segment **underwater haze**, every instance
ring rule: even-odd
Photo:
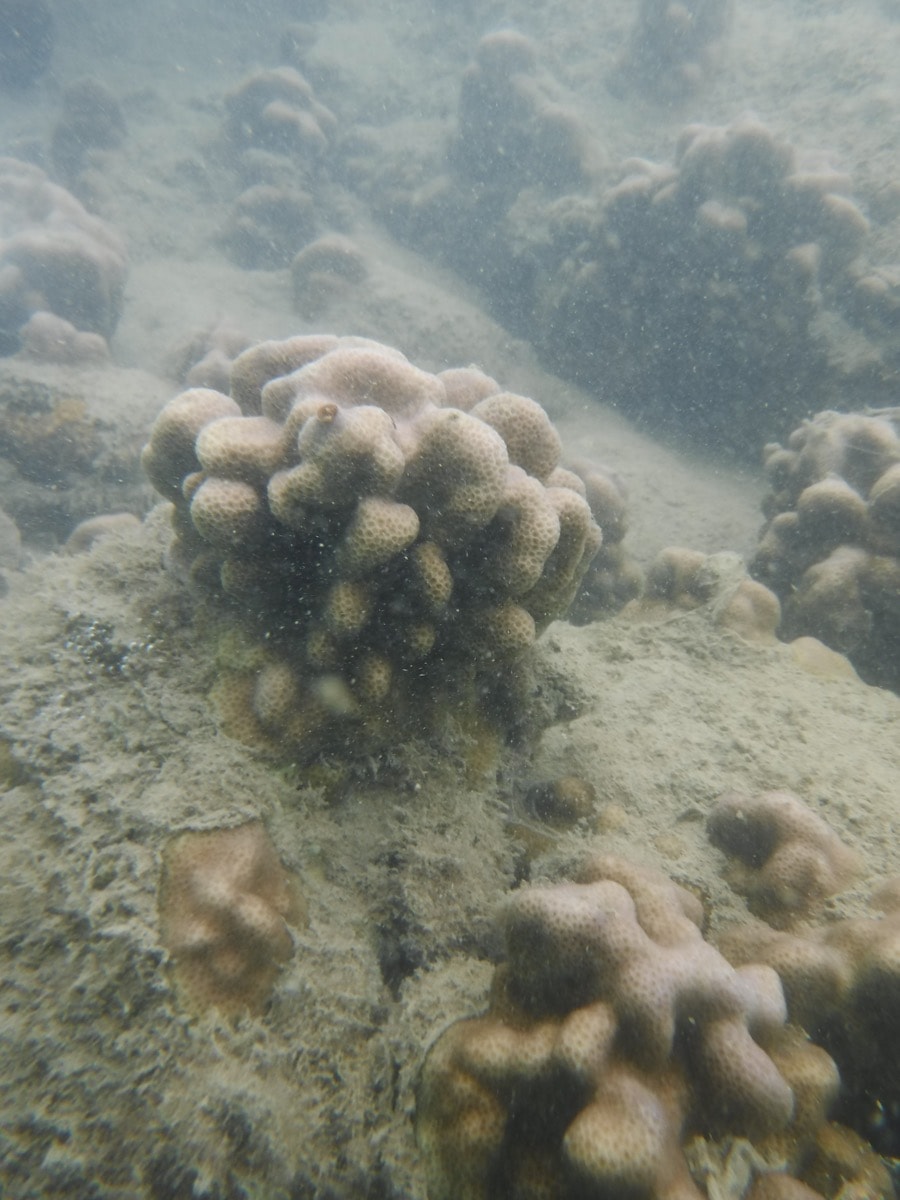
[[[263,0],[0,0],[0,1153],[1,1200],[890,1200],[900,1183],[900,7],[896,0]]]

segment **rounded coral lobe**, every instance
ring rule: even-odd
[[[385,745],[400,731],[426,731],[468,712],[515,723],[526,689],[515,686],[537,635],[567,609],[603,539],[578,475],[558,470],[560,439],[544,409],[533,399],[505,392],[473,367],[437,376],[413,366],[399,351],[368,339],[317,336],[262,343],[239,354],[231,369],[231,397],[204,387],[190,389],[169,402],[155,424],[142,459],[153,484],[174,504],[171,561],[256,649],[245,664],[225,664],[216,690],[224,728],[247,741],[304,758],[338,744],[346,751]],[[271,681],[277,679],[284,701],[273,702]]]
[[[260,1011],[269,997],[281,967],[294,953],[289,925],[302,923],[306,915],[296,882],[282,864],[263,824],[255,821],[235,828],[185,832],[175,837],[165,849],[159,891],[160,937],[171,958],[175,986],[188,1007],[201,1010],[213,1006],[228,1014]]]

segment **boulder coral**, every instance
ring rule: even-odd
[[[734,633],[748,641],[764,643],[774,642],[781,613],[778,597],[768,588],[748,576],[743,563],[737,555],[727,552],[709,555],[688,548],[668,547],[659,553],[648,568],[642,593],[626,610],[630,616],[640,619],[660,620],[679,613],[706,608],[715,626]]]
[[[711,841],[735,860],[727,872],[728,881],[735,890],[747,897],[750,908],[771,925],[783,928],[818,911],[826,899],[850,885],[861,867],[858,855],[839,838],[823,819],[792,792],[772,791],[750,796],[730,791],[719,798],[709,817],[707,829]]]
[[[116,328],[121,312],[127,269],[125,247],[119,235],[100,218],[90,215],[70,192],[49,180],[45,173],[34,165],[10,158],[0,158],[0,353],[12,353],[17,349],[20,329],[35,312],[47,311],[71,323],[77,330],[99,334],[108,339]]]
[[[336,127],[335,117],[326,107],[317,101],[312,88],[299,72],[290,67],[279,67],[259,71],[247,78],[226,96],[227,136],[237,152],[254,148],[264,149],[308,161],[319,160],[327,151]]]
[[[765,447],[765,468],[771,490],[764,500],[766,522],[750,566],[751,573],[781,596],[783,606],[782,637],[813,636],[848,657],[865,681],[897,689],[900,681],[900,409],[892,408],[864,413],[821,412],[795,429],[784,445],[772,442]]]
[[[738,965],[750,962],[768,964],[777,972],[784,988],[791,1020],[803,1026],[838,1062],[843,1083],[842,1117],[869,1135],[884,1153],[896,1156],[900,1150],[900,1136],[897,1132],[900,1094],[896,1065],[900,1058],[900,881],[894,878],[875,891],[870,906],[882,914],[835,921],[825,925],[786,931],[776,930],[761,921],[733,926],[720,933],[718,943],[728,960]]]
[[[665,431],[755,458],[765,440],[788,434],[792,423],[806,414],[810,390],[824,385],[829,371],[828,349],[816,330],[822,311],[835,306],[866,237],[869,223],[852,197],[850,178],[818,159],[803,156],[754,116],[746,116],[725,127],[691,124],[682,131],[671,165],[632,158],[622,166],[622,179],[600,199],[573,194],[545,210],[545,246],[535,248],[533,335],[546,359],[562,373],[589,387],[600,387],[609,399],[657,432]],[[523,227],[517,240],[533,244],[536,238]],[[523,216],[533,227],[534,213]]]
[[[494,189],[504,195],[513,195],[529,183],[548,184],[555,189],[585,183],[596,167],[596,146],[578,112],[564,102],[560,88],[539,65],[538,47],[530,38],[512,29],[487,34],[477,44],[474,60],[463,75],[459,101],[458,128],[450,154],[451,167],[460,180]]]
[[[828,1055],[785,1026],[785,1001],[775,972],[762,965],[733,968],[701,934],[702,906],[694,895],[654,871],[612,856],[589,860],[576,882],[521,889],[506,902],[500,916],[507,958],[496,972],[487,1014],[452,1024],[433,1044],[423,1066],[417,1094],[417,1135],[426,1166],[430,1200],[603,1196],[695,1200],[703,1195],[689,1169],[685,1148],[696,1137],[750,1139],[761,1170],[794,1173],[812,1149],[838,1085],[837,1072]]]
[[[569,606],[602,536],[580,491],[555,478],[560,440],[544,410],[532,399],[504,392],[474,368],[443,378],[418,369],[398,351],[368,340],[315,335],[253,345],[231,364],[231,397],[210,389],[190,389],[166,405],[153,429],[142,460],[153,485],[174,504],[171,562],[219,603],[254,649],[245,651],[243,665],[225,663],[217,694],[226,728],[252,742],[280,746],[300,756],[316,752],[328,735],[380,740],[396,721],[419,724],[438,706],[471,707],[475,696],[508,686],[539,632]]]
[[[289,925],[304,923],[304,905],[295,881],[284,867],[262,823],[254,821],[234,828],[184,832],[171,840],[165,849],[159,891],[160,936],[172,962],[176,988],[189,1008],[202,1009],[213,1006],[228,1014],[259,1011],[267,1000],[281,967],[294,951]]]

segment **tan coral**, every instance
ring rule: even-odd
[[[444,554],[435,543],[424,541],[412,546],[409,556],[411,575],[416,589],[423,599],[431,612],[439,612],[445,607],[451,596],[453,588],[453,576]]]
[[[532,399],[512,393],[505,392],[492,395],[476,404],[470,411],[475,416],[496,430],[503,438],[506,444],[510,462],[522,468],[529,474],[544,482],[558,465],[561,452],[561,441],[545,410]]]
[[[726,878],[735,889],[747,897],[750,909],[774,926],[782,928],[819,910],[826,899],[849,886],[861,867],[857,853],[845,844],[823,819],[791,792],[771,791],[752,796],[730,791],[719,798],[707,822],[710,840],[737,861],[731,864]]]
[[[309,321],[320,316],[332,302],[343,298],[365,281],[368,275],[368,267],[364,254],[352,240],[342,235],[331,234],[315,239],[297,252],[291,264],[291,274],[295,309]]]
[[[784,446],[774,442],[766,447],[765,460],[771,491],[762,504],[768,520],[751,563],[752,574],[778,592],[783,604],[782,636],[791,640],[801,636],[814,636],[834,650],[846,655],[864,680],[897,689],[900,685],[896,657],[892,652],[900,627],[896,597],[900,582],[900,408],[865,414],[821,412],[795,429]]]
[[[410,506],[377,496],[369,496],[361,500],[346,529],[344,538],[335,561],[338,568],[352,578],[384,566],[415,541],[420,527],[419,517]]]
[[[20,355],[40,362],[53,363],[69,366],[102,366],[110,361],[109,345],[101,334],[80,331],[70,322],[49,312],[39,311],[34,313],[20,329],[19,334],[21,340]]]
[[[251,340],[244,332],[227,319],[221,318],[211,325],[197,331],[178,343],[168,355],[167,373],[180,383],[193,387],[210,388],[228,393],[232,366],[237,357],[249,346]]]
[[[226,96],[227,133],[236,148],[261,147],[288,154],[295,153],[318,157],[326,151],[336,123],[333,114],[316,100],[311,85],[291,66],[257,71]]]
[[[289,525],[306,522],[310,508],[351,508],[354,502],[372,492],[392,492],[404,468],[404,457],[394,435],[394,424],[382,409],[369,405],[344,410],[333,402],[316,399],[312,415],[306,416],[308,410],[300,400],[287,419],[301,406],[305,417],[296,440],[296,456],[301,460],[299,464],[273,475],[268,484],[269,503],[275,516]]]
[[[350,728],[387,740],[389,718],[367,706],[382,705],[391,718],[425,728],[443,704],[483,711],[489,703],[513,716],[515,690],[491,669],[496,663],[512,678],[541,628],[566,610],[602,538],[578,485],[559,475],[551,487],[512,462],[504,436],[475,413],[495,384],[470,367],[451,379],[457,393],[482,394],[470,413],[448,405],[444,380],[415,367],[398,351],[363,338],[314,336],[251,347],[238,356],[230,370],[235,398],[198,388],[174,399],[159,416],[143,455],[154,482],[174,503],[170,563],[202,592],[226,595],[232,606],[224,616],[259,642],[269,669],[223,666],[222,679],[248,674],[245,686],[219,684],[219,707],[227,730],[243,730],[253,743],[308,756],[324,743],[313,730],[317,714],[343,746]],[[558,438],[538,403],[505,393],[492,419],[509,432],[517,457],[552,476]],[[294,695],[296,711],[282,697]]]
[[[423,509],[423,532],[437,543],[453,548],[468,541],[477,530],[484,527],[496,513],[504,494],[509,462],[505,444],[498,433],[473,417],[453,408],[432,413],[423,423],[421,436],[408,461],[400,495],[415,507]]]
[[[370,588],[358,580],[342,579],[331,587],[325,600],[323,618],[330,633],[338,640],[358,636],[370,618],[372,607],[372,597]]]
[[[246,415],[262,412],[262,390],[270,380],[283,378],[336,347],[340,339],[333,335],[298,335],[289,339],[264,341],[250,346],[233,361],[231,369],[231,395]],[[271,412],[265,413],[274,419],[284,419],[286,411],[278,413]]]
[[[494,522],[502,525],[503,530],[492,555],[485,564],[487,572],[515,597],[523,596],[530,592],[542,577],[545,566],[560,537],[560,518],[547,489],[518,467],[509,467],[506,485],[497,505],[500,511]]]
[[[477,640],[487,658],[510,659],[520,658],[535,641],[536,631],[534,619],[525,608],[512,602],[488,607],[477,614]]]
[[[852,1098],[866,1116],[875,1102],[889,1111],[900,1102],[895,1066],[900,1054],[900,888],[895,881],[873,897],[873,907],[883,907],[884,916],[849,919],[795,932],[776,931],[761,922],[729,927],[718,938],[723,951],[731,962],[767,962],[782,979],[791,1019],[799,1023],[838,1060],[846,1099]]]
[[[8,157],[0,157],[0,294],[3,304],[5,334],[14,334],[36,312],[52,313],[78,330],[110,338],[120,319],[128,268],[124,241],[106,222],[88,212],[70,191],[55,183],[36,165]]]
[[[248,544],[261,534],[264,521],[264,509],[258,492],[249,484],[228,479],[208,478],[202,483],[193,496],[190,508],[191,518],[195,528],[202,538],[213,545],[226,549],[235,544],[241,545]]]
[[[66,554],[79,554],[90,550],[99,539],[113,534],[135,534],[140,527],[141,521],[133,513],[123,512],[102,514],[83,520],[74,528],[64,543],[62,549]]]
[[[222,417],[204,426],[195,442],[197,458],[203,470],[226,479],[260,484],[282,465],[283,455],[279,425],[264,416],[254,417]]]
[[[439,373],[437,377],[444,386],[447,405],[468,412],[480,401],[501,391],[498,382],[474,366],[458,368],[449,368]]]
[[[565,487],[582,493],[589,506],[594,523],[602,532],[602,544],[591,560],[577,589],[570,612],[571,620],[581,623],[611,615],[638,596],[644,584],[643,572],[629,553],[624,541],[627,530],[627,492],[623,481],[608,467],[585,460],[576,460],[570,468],[557,468],[548,479],[548,485]]]
[[[525,798],[526,807],[538,819],[559,827],[567,827],[593,814],[597,804],[596,791],[591,783],[577,776],[567,775],[551,781],[535,784],[528,788]]]
[[[640,619],[665,619],[677,612],[706,607],[714,624],[749,641],[774,642],[782,611],[777,596],[768,588],[747,576],[745,567],[738,556],[727,552],[710,555],[681,547],[669,547],[659,553],[647,572],[642,596],[627,609],[631,615]]]
[[[174,499],[181,493],[181,485],[186,475],[199,468],[196,445],[198,435],[207,424],[219,418],[241,414],[238,405],[230,397],[212,389],[192,388],[171,400],[156,419],[142,455],[142,465],[152,484],[167,498]]]
[[[689,1170],[683,1146],[693,1134],[757,1138],[756,1169],[768,1169],[765,1148],[770,1137],[793,1137],[791,1152],[799,1161],[816,1135],[835,1088],[836,1072],[827,1055],[784,1028],[785,1005],[776,974],[763,966],[734,970],[701,934],[702,907],[693,895],[652,870],[610,856],[587,862],[580,882],[521,889],[506,902],[501,914],[507,959],[495,974],[489,1010],[484,1016],[457,1022],[438,1038],[425,1060],[417,1094],[417,1135],[425,1162],[430,1200],[487,1200],[500,1194],[570,1200],[586,1195],[627,1195],[643,1200],[699,1200],[701,1193]]]
[[[261,1011],[282,967],[294,950],[289,925],[304,922],[303,904],[296,883],[285,869],[262,823],[255,821],[233,828],[179,834],[165,848],[159,892],[160,934],[172,961],[176,986],[189,1006],[198,1010],[213,1006],[229,1014]]]
[[[714,623],[736,634],[745,640],[766,643],[774,643],[781,618],[781,606],[775,593],[757,581],[744,578],[730,596],[724,597],[714,613]]]
[[[287,725],[300,704],[301,690],[297,673],[291,665],[284,661],[266,663],[257,676],[252,696],[252,708],[255,715],[266,729],[276,733]]]
[[[559,537],[543,565],[540,580],[527,594],[527,606],[540,630],[562,610],[567,610],[582,584],[587,568],[596,562],[605,542],[601,529],[594,520],[588,502],[573,488],[562,486],[548,486],[546,495],[556,512],[559,523]]]
[[[297,398],[312,394],[326,395],[342,406],[363,405],[378,407],[394,419],[413,416],[428,405],[441,405],[445,397],[444,389],[436,377],[415,367],[399,351],[373,343],[357,345],[343,341],[331,354],[323,355],[292,376]]]

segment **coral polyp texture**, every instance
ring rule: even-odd
[[[771,791],[750,797],[732,791],[719,798],[707,822],[710,840],[735,860],[726,877],[733,888],[747,897],[751,910],[774,926],[783,928],[817,911],[826,899],[850,885],[860,868],[859,858],[818,815],[791,792]]]
[[[785,1025],[785,1002],[775,971],[762,965],[733,968],[701,934],[702,906],[695,896],[656,872],[614,857],[591,859],[576,882],[522,889],[507,902],[501,913],[507,960],[496,971],[488,1013],[458,1022],[438,1038],[425,1060],[418,1089],[417,1134],[426,1165],[431,1200],[552,1196],[560,1198],[624,1196],[696,1200],[703,1194],[693,1180],[683,1149],[692,1137],[746,1137],[755,1143],[762,1162],[772,1157],[792,1169],[821,1125],[839,1082],[831,1059]]]
[[[10,158],[0,158],[0,353],[13,353],[18,347],[20,329],[35,312],[47,311],[71,323],[75,329],[110,337],[119,321],[127,272],[125,248],[120,236],[100,218],[90,215],[70,192],[49,180],[37,166]]]
[[[175,837],[165,848],[159,894],[160,937],[172,960],[176,988],[189,1008],[200,1010],[213,1006],[228,1014],[261,1011],[282,967],[294,951],[289,925],[303,923],[305,914],[296,882],[284,867],[262,823],[252,822],[234,828],[186,832]]]
[[[231,397],[210,389],[191,389],[170,401],[153,428],[143,461],[152,482],[175,505],[171,561],[224,604],[222,610],[245,635],[243,649],[224,665],[216,694],[227,730],[247,740],[313,753],[331,735],[369,734],[377,741],[398,725],[421,725],[447,705],[472,709],[476,696],[506,690],[539,632],[568,607],[602,538],[584,496],[557,473],[559,435],[536,401],[504,391],[473,367],[436,376],[415,367],[399,352],[373,341],[317,335],[259,344],[242,353],[231,366]]]
[[[781,597],[783,605],[782,637],[810,635],[846,655],[867,682],[900,689],[900,474],[900,409],[892,408],[869,413],[853,414],[825,411],[802,423],[783,444],[771,443],[765,449],[765,468],[771,490],[763,503],[767,521],[749,569]]]
[[[882,1151],[896,1157],[900,1151],[897,1119],[900,1112],[900,1082],[896,1073],[900,1055],[900,880],[894,878],[874,893],[870,906],[883,912],[878,916],[847,919],[816,927],[790,931],[776,930],[761,922],[730,927],[718,939],[724,955],[733,963],[765,962],[777,972],[783,984],[791,1020],[803,1026],[838,1062],[844,1087],[841,1110],[845,1119],[870,1136]]]
[[[549,228],[536,279],[536,337],[546,358],[563,374],[602,390],[608,398],[655,430],[701,439],[755,459],[764,441],[786,435],[794,421],[806,415],[810,390],[823,386],[830,366],[815,323],[848,281],[850,268],[865,239],[869,223],[850,195],[850,179],[819,160],[804,161],[793,147],[751,116],[724,127],[690,125],[680,135],[673,165],[633,159],[623,165],[623,179],[598,202],[580,195],[565,198],[546,209]]]

